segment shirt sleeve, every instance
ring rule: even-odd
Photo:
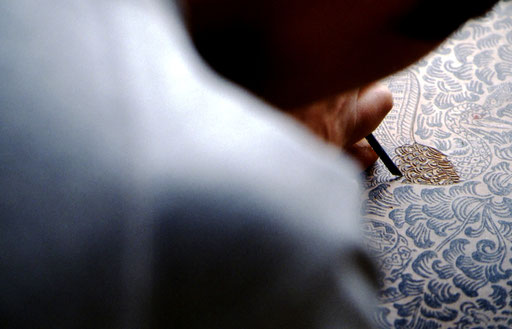
[[[330,228],[314,226],[329,226],[328,220],[316,218],[298,218],[297,213],[287,210],[287,205],[279,205],[247,191],[230,192],[218,190],[200,193],[194,192],[165,198],[170,205],[155,226],[155,248],[152,307],[150,316],[154,327],[199,328],[371,328],[374,298],[374,276],[373,267],[358,240],[342,236],[338,239],[319,232],[326,232]],[[354,215],[349,212],[339,216],[339,221],[355,219],[343,217]],[[294,223],[309,221],[308,230]]]

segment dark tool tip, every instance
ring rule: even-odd
[[[366,138],[366,139],[372,148],[381,159],[384,164],[390,172],[394,175],[399,176],[403,176],[398,167],[396,166],[388,155],[377,140],[374,138],[373,134],[369,134]]]

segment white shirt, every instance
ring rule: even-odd
[[[3,255],[0,276],[0,321],[7,328],[81,327],[266,328],[369,328],[373,307],[371,276],[360,241],[356,171],[351,163],[285,115],[211,72],[196,54],[173,5],[150,0],[14,1],[0,2],[0,160],[3,168],[0,172],[1,225],[0,246]]]

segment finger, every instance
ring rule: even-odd
[[[349,144],[346,137],[352,135],[356,122],[357,115],[356,113],[359,94],[359,90],[351,90],[335,96],[315,103],[307,107],[296,110],[290,114],[307,126],[312,131],[327,142],[342,147]]]
[[[363,139],[349,146],[344,148],[344,151],[349,155],[354,158],[359,165],[363,170],[367,168],[377,161],[378,156],[371,147],[366,140]]]
[[[392,95],[388,88],[381,84],[372,84],[360,90],[358,98],[356,113],[356,120],[354,132],[347,144],[350,145],[365,137],[375,130],[392,108],[393,106],[393,100]]]

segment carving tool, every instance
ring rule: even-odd
[[[366,138],[366,139],[372,148],[380,158],[386,167],[391,173],[392,174],[398,176],[403,176],[398,167],[396,166],[388,155],[377,140],[376,139],[373,134],[369,134]]]

